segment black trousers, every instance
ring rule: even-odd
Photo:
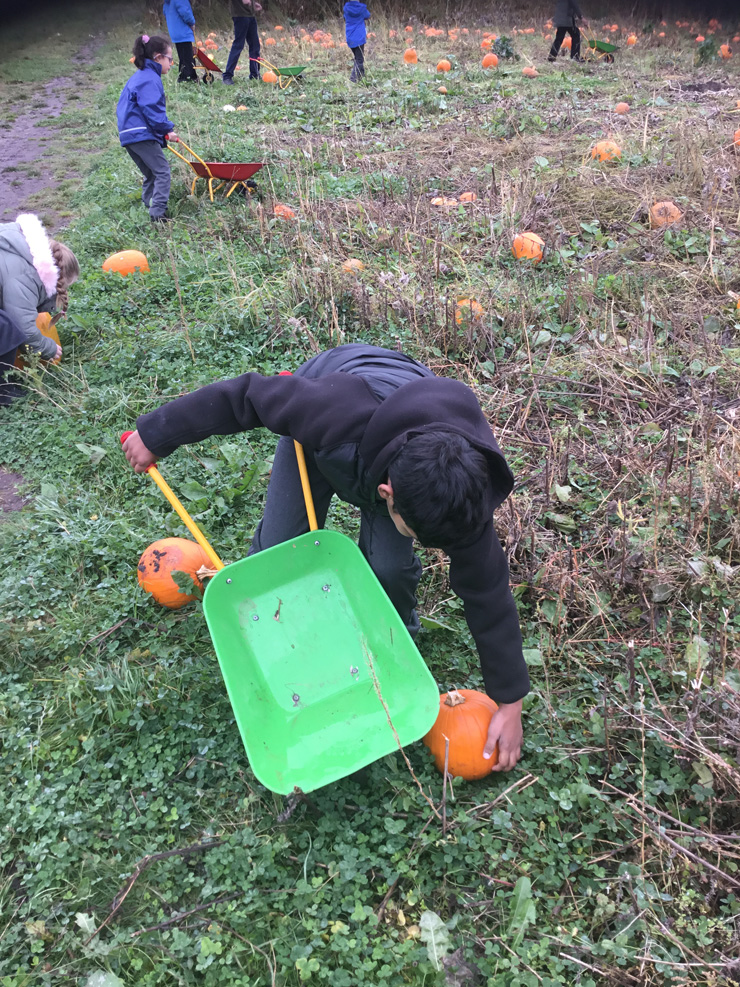
[[[364,57],[364,44],[350,48],[354,57],[354,61],[350,79],[352,81],[359,81],[365,76]]]
[[[198,77],[194,65],[194,57],[193,44],[190,42],[177,42],[176,46],[179,62],[179,68],[178,81],[198,81]]]
[[[234,25],[234,41],[232,45],[225,69],[222,74],[222,79],[232,79],[242,51],[246,43],[249,51],[249,79],[260,79],[260,43],[256,18],[252,16],[232,17]]]
[[[550,52],[549,59],[556,59],[566,34],[569,34],[572,40],[570,58],[575,59],[580,58],[580,52],[581,34],[579,28],[575,25],[571,27],[558,27]]]

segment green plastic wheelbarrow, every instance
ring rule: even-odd
[[[198,541],[206,545],[218,570],[205,589],[203,609],[236,721],[254,774],[262,784],[276,793],[308,792],[337,780],[424,736],[435,722],[439,707],[439,691],[409,632],[356,544],[347,535],[318,529],[301,445],[295,445],[311,532],[225,567],[155,468],[151,474]]]

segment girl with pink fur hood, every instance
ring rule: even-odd
[[[61,358],[61,347],[43,335],[35,325],[38,312],[56,310],[65,311],[67,306],[67,289],[79,276],[79,266],[73,251],[49,237],[37,216],[27,213],[18,216],[14,223],[0,224],[0,384],[12,364],[18,347],[24,344],[47,360]]]

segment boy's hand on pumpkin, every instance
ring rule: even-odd
[[[523,736],[523,731],[521,722],[522,700],[509,704],[500,704],[498,709],[491,718],[486,742],[483,754],[484,758],[490,758],[497,743],[499,750],[498,763],[492,767],[492,771],[509,771],[515,766],[521,755],[521,747]]]
[[[62,356],[62,347],[58,344],[56,344],[56,348],[54,356],[52,359],[55,363],[56,362],[60,361]]]
[[[137,473],[145,472],[147,468],[155,463],[157,458],[144,444],[139,436],[138,431],[133,431],[122,446],[125,455],[129,463]]]

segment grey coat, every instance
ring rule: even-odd
[[[30,249],[18,223],[0,224],[0,307],[24,333],[26,342],[34,351],[38,351],[44,359],[52,359],[56,353],[56,343],[42,334],[36,326],[36,315],[42,311],[53,311],[56,294],[48,295],[34,264]]]
[[[555,12],[553,19],[554,27],[571,27],[575,26],[575,21],[583,16],[576,0],[557,0]]]

